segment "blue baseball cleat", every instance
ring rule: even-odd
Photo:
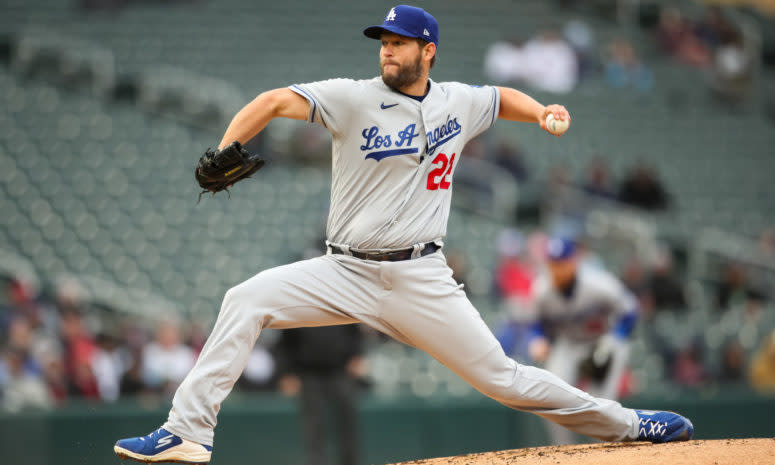
[[[653,443],[661,443],[677,441],[688,441],[693,436],[694,430],[693,425],[689,419],[672,412],[662,411],[635,410],[639,418],[639,426],[638,441],[649,441]]]
[[[209,463],[211,457],[212,447],[186,440],[167,431],[161,427],[147,436],[122,439],[117,441],[114,447],[114,452],[122,459],[130,459],[146,463],[165,462],[171,462],[200,465]]]

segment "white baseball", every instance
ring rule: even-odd
[[[561,135],[565,133],[569,127],[570,122],[569,119],[565,119],[561,120],[555,119],[553,113],[549,113],[549,114],[546,118],[546,126],[549,131],[550,132],[555,135]]]

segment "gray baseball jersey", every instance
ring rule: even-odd
[[[600,439],[621,440],[637,438],[638,414],[614,401],[596,398],[573,387],[545,370],[519,364],[508,357],[453,277],[441,249],[433,253],[400,261],[363,260],[347,254],[331,254],[268,269],[227,291],[216,324],[194,367],[176,392],[165,430],[201,444],[212,444],[218,409],[246,365],[252,347],[262,329],[363,323],[409,345],[422,349],[487,395],[512,408],[532,412],[568,428]],[[362,81],[342,79],[290,86],[309,101],[308,121],[324,125],[332,134],[333,169],[331,203],[327,231],[328,241],[340,247],[365,250],[405,248],[444,237],[450,208],[452,176],[465,143],[492,125],[498,116],[501,98],[496,88],[432,82],[423,102],[389,89],[380,78]]]
[[[392,90],[378,77],[368,80],[338,79],[290,86],[290,89],[306,98],[310,104],[308,121],[323,125],[332,133],[332,185],[327,237],[330,242],[356,249],[389,249],[402,248],[445,237],[450,208],[452,177],[463,148],[468,141],[493,125],[497,118],[500,101],[499,91],[494,87],[475,87],[458,83],[436,83],[431,81],[429,90],[422,102]]]
[[[548,274],[541,274],[533,284],[534,303],[537,316],[545,333],[552,338],[561,338],[578,343],[592,343],[604,334],[608,333],[621,317],[631,314],[636,309],[636,302],[634,298],[619,280],[605,270],[580,266],[577,272],[575,285],[570,296],[564,296],[554,287]]]

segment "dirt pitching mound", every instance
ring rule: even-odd
[[[775,437],[761,439],[737,439],[692,441],[666,444],[634,443],[609,443],[531,448],[472,454],[460,456],[405,462],[401,465],[575,465],[626,465],[630,464],[647,465],[756,465],[775,464]]]

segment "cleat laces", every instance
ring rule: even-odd
[[[646,437],[661,437],[665,435],[667,426],[667,422],[659,422],[654,420],[642,418],[640,420],[640,427],[639,434]]]

